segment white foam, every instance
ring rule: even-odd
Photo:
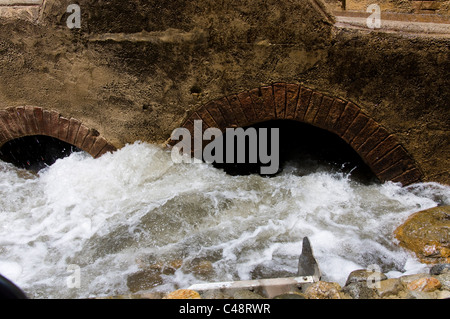
[[[209,259],[216,271],[209,281],[225,281],[251,278],[257,274],[295,273],[303,236],[309,236],[317,260],[326,278],[343,284],[352,270],[380,263],[384,271],[392,276],[414,271],[424,266],[395,244],[391,232],[413,212],[440,204],[450,204],[449,187],[431,183],[402,188],[394,183],[379,185],[360,185],[342,174],[318,171],[302,176],[296,175],[296,169],[288,169],[275,179],[256,176],[229,176],[207,164],[173,164],[169,153],[156,146],[138,142],[96,160],[83,153],[72,154],[33,177],[4,163],[0,163],[0,273],[6,273],[33,298],[75,298],[129,293],[126,277],[138,270],[136,259],[146,255],[150,261]],[[167,275],[163,284],[155,289],[162,290],[188,286],[206,279],[180,269],[172,275]],[[68,265],[80,265],[81,273],[81,288],[67,288]]]

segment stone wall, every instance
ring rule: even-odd
[[[320,0],[277,1],[273,0],[227,1],[204,0],[194,1],[153,0],[109,1],[80,0],[81,28],[69,29],[65,23],[70,14],[66,12],[70,0],[47,0],[35,7],[38,15],[31,19],[14,19],[0,14],[0,109],[29,105],[56,112],[64,118],[74,118],[90,129],[94,129],[117,148],[137,140],[164,144],[174,129],[182,125],[192,113],[213,100],[279,82],[301,85],[331,97],[346,100],[359,106],[362,112],[384,127],[389,134],[394,134],[404,149],[415,161],[424,179],[450,183],[448,138],[449,126],[449,38],[340,28],[334,27],[334,17]]]

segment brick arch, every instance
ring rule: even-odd
[[[297,84],[275,83],[273,85],[265,86],[220,98],[209,102],[191,114],[184,122],[182,126],[189,129],[193,135],[194,120],[203,120],[203,129],[210,127],[217,127],[223,131],[228,127],[242,127],[270,120],[281,119],[293,120],[310,124],[329,131],[339,136],[355,150],[380,181],[392,181],[407,185],[421,181],[423,175],[413,159],[399,142],[394,134],[390,134],[386,129],[362,111],[360,107],[353,103],[342,99],[329,96],[315,90]]]
[[[105,153],[114,151],[117,149],[98,133],[98,131],[89,128],[79,121],[73,118],[66,118],[56,111],[45,110],[39,107],[29,106],[11,107],[0,111],[0,147],[4,145],[8,141],[25,136],[42,135],[53,137],[75,146],[88,153],[96,159]]]

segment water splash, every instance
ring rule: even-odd
[[[316,166],[308,173],[304,166],[288,165],[280,176],[265,178],[257,175],[230,176],[208,164],[173,164],[169,152],[152,145],[138,142],[95,160],[85,153],[74,153],[34,175],[0,161],[0,272],[21,287],[32,298],[80,298],[130,293],[126,278],[140,270],[140,260],[148,263],[169,262],[179,259],[184,264],[197,260],[208,260],[214,271],[206,278],[180,268],[162,276],[155,290],[169,290],[208,280],[219,281],[292,275],[296,273],[302,238],[308,236],[325,279],[343,284],[349,272],[376,263],[391,277],[426,267],[396,244],[391,232],[413,212],[443,204],[450,204],[450,188],[436,183],[424,183],[402,188],[395,183],[361,184],[344,174]],[[67,286],[70,265],[80,266],[80,286],[75,288]]]

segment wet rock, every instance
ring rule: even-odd
[[[444,274],[443,274],[435,276],[440,282],[441,284],[441,289],[449,290],[450,292],[450,273],[446,273]]]
[[[207,279],[210,276],[214,274],[214,269],[212,264],[209,260],[199,259],[194,259],[194,260],[187,262],[182,268],[183,271],[188,273],[192,273],[199,277],[203,279]]]
[[[388,279],[380,281],[377,283],[376,288],[377,292],[380,297],[386,297],[394,295],[398,295],[404,288],[404,286],[398,278],[391,278],[393,279]]]
[[[233,297],[220,291],[214,290],[209,290],[201,292],[201,295],[202,299],[233,299]]]
[[[279,295],[273,298],[274,299],[308,299],[306,295],[301,293],[293,292],[289,293],[287,293]]]
[[[445,273],[449,273],[450,275],[450,263],[447,263],[443,264],[438,264],[431,267],[430,271],[430,275],[440,275]]]
[[[162,284],[163,280],[162,275],[173,275],[176,270],[180,268],[182,264],[182,260],[174,260],[167,263],[159,262],[148,265],[141,263],[137,263],[142,270],[128,276],[127,281],[127,285],[132,293],[137,292],[143,290],[147,290]]]
[[[298,267],[298,271],[297,276],[314,276],[320,279],[321,277],[321,272],[317,262],[313,255],[313,253],[310,242],[308,237],[303,237],[302,252],[299,258]]]
[[[415,280],[411,282],[407,285],[407,288],[412,291],[427,292],[432,292],[440,288],[441,287],[441,283],[440,282],[437,278],[431,277],[423,277],[425,278],[420,278]]]
[[[434,264],[439,263],[450,263],[450,211],[450,206],[441,206],[418,212],[412,215],[400,226],[395,231],[395,237],[399,240],[399,244],[403,247],[414,252],[419,259],[424,263]]]
[[[129,289],[132,293],[138,292],[138,291],[150,289],[159,285],[163,283],[163,280],[161,276],[161,273],[152,269],[142,270],[131,275],[127,276],[127,285]]]
[[[233,293],[233,298],[236,299],[267,299],[262,296],[254,292],[244,289],[240,290],[237,290],[237,291]]]
[[[201,299],[201,297],[199,293],[195,291],[187,289],[180,289],[175,291],[174,291],[165,296],[163,299]]]
[[[343,299],[340,293],[341,287],[339,284],[332,282],[319,281],[314,283],[307,287],[305,291],[305,295],[310,299]]]
[[[425,273],[421,273],[417,274],[407,275],[402,276],[399,278],[401,282],[404,286],[406,286],[413,281],[424,277],[428,277],[429,275]]]
[[[365,269],[359,269],[361,270],[356,270],[351,272],[347,278],[347,280],[345,286],[349,285],[350,283],[361,282],[367,282],[375,284],[374,283],[382,280],[386,280],[387,276],[384,274],[380,272],[373,271],[369,271]]]
[[[354,299],[378,299],[378,294],[375,288],[369,288],[366,281],[361,281],[359,282],[353,282],[345,286],[342,290],[342,292]]]
[[[437,299],[437,293],[433,292],[429,292],[413,291],[409,291],[407,296],[406,299]]]
[[[446,290],[442,290],[444,291],[438,291],[436,295],[436,298],[439,299],[450,299],[450,291]]]

